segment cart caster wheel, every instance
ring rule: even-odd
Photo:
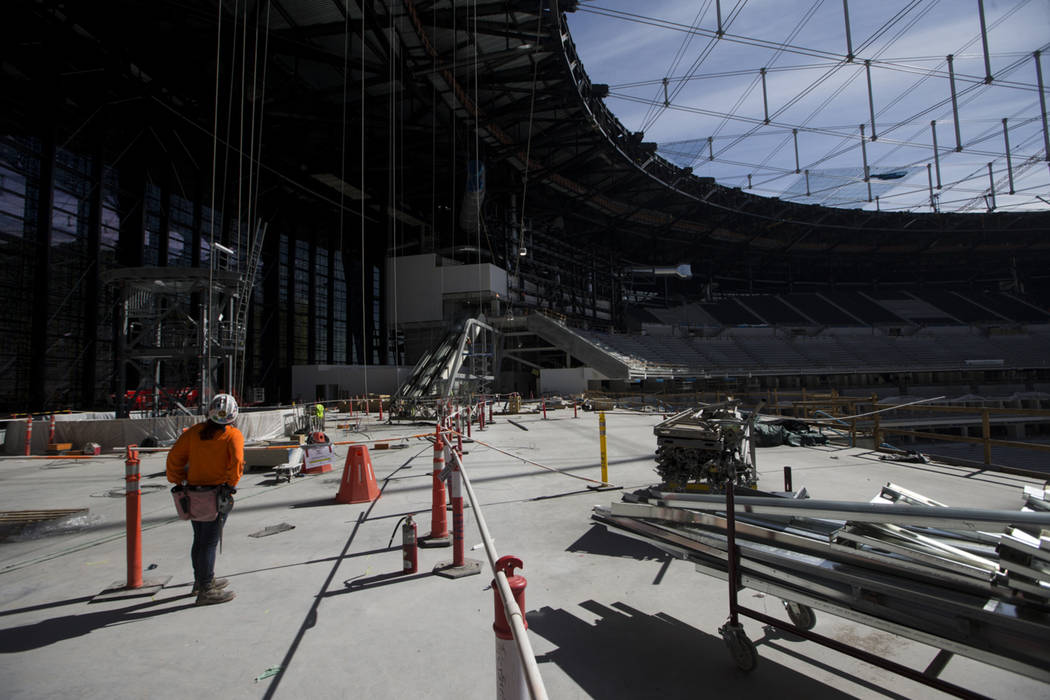
[[[750,672],[757,666],[758,656],[753,643],[749,640],[741,625],[732,625],[728,622],[718,630],[722,636],[732,658],[741,671]]]
[[[792,623],[801,630],[812,630],[816,623],[815,614],[811,608],[805,605],[789,601],[782,601],[783,604]]]

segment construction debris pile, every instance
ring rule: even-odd
[[[735,489],[735,537],[741,586],[781,598],[794,625],[807,630],[815,624],[814,610],[824,611],[1050,683],[1050,513],[1047,508],[1047,489],[1026,489],[1025,498],[1031,507],[1021,511],[953,508],[891,483],[869,503],[813,500],[802,492],[771,494],[743,488]],[[592,517],[614,532],[645,540],[677,557],[694,563],[698,571],[727,580],[726,496],[646,490],[624,495],[624,502],[594,508]]]
[[[753,423],[756,413],[747,419],[742,415],[737,402],[722,402],[684,411],[656,425],[653,430],[657,438],[656,469],[665,484],[672,488],[681,488],[690,483],[704,484],[712,490],[719,490],[729,483],[754,488],[758,479],[754,456]]]

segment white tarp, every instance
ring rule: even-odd
[[[184,429],[202,420],[203,416],[169,416],[161,417],[97,420],[93,414],[58,414],[56,418],[54,443],[72,443],[72,450],[79,451],[86,443],[97,443],[106,451],[132,444],[140,446],[147,437],[154,437],[160,446],[169,445],[175,441]],[[296,427],[295,409],[240,412],[236,424],[244,435],[247,443],[278,439],[292,435]],[[25,444],[25,419],[8,421],[3,448],[5,454],[13,455],[24,454]],[[41,454],[45,452],[49,434],[49,419],[33,420],[31,446],[33,454]]]

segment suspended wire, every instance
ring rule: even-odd
[[[271,8],[271,1],[267,0],[264,35],[262,80],[259,99],[254,101],[259,104],[258,139],[258,150],[253,149],[249,154],[249,201],[250,211],[258,212],[258,191],[261,178],[262,138],[266,103],[265,99],[268,69],[268,54]],[[246,372],[246,361],[242,361],[238,367],[237,390],[243,391],[244,376]],[[249,244],[249,252],[254,248],[256,236],[260,230],[254,226],[251,230],[252,238]],[[246,291],[248,295],[254,294],[254,279],[253,288]],[[253,145],[254,143],[254,104],[253,106]],[[254,167],[254,190],[252,186],[252,171]],[[253,215],[249,214],[249,221],[254,221]]]
[[[475,213],[475,240],[478,277],[478,302],[479,316],[483,313],[484,296],[482,292],[488,285],[484,285],[484,271],[481,258],[482,200],[484,193],[481,189],[483,173],[483,166],[480,149],[480,111],[474,109],[474,151],[476,163],[475,184],[479,189],[474,199]],[[477,27],[478,17],[477,0],[472,2],[473,30],[473,77],[474,99],[475,104],[480,104],[478,43],[477,38],[478,34]],[[472,351],[471,356],[473,361],[474,354]]]
[[[665,75],[670,76],[677,67],[694,35],[692,33],[688,33],[683,36],[678,48]],[[698,28],[701,21],[710,6],[711,0],[705,0],[690,26],[693,28]],[[641,122],[643,126],[647,123],[650,117],[655,110],[655,106],[650,106],[643,118]],[[670,78],[666,77],[655,82],[663,87]],[[682,80],[689,80],[688,76],[683,76]],[[659,91],[656,96],[659,97]]]
[[[896,95],[893,100],[879,109],[877,116],[883,116],[893,107],[920,88],[922,84],[930,78],[945,75],[945,71],[940,69],[944,59],[937,57],[912,57],[912,60],[938,60],[939,66],[932,69],[903,65],[893,65],[893,60],[882,58],[890,46],[913,27],[919,20],[930,12],[936,3],[929,4],[919,12],[913,12],[923,3],[919,0],[915,0],[900,10],[892,17],[887,20],[858,47],[858,53],[870,48],[896,24],[912,13],[907,25],[897,31],[895,37],[870,59],[872,66],[908,72],[917,72],[922,76],[918,81]],[[946,105],[951,99],[947,98],[932,106],[928,106],[919,113],[883,126],[879,131],[880,142],[894,146],[890,152],[877,153],[873,163],[879,164],[893,157],[904,147],[914,147],[928,150],[932,147],[927,141],[917,142],[922,130],[903,139],[889,139],[887,134],[909,125],[916,125],[917,118]],[[738,107],[734,106],[729,112],[720,114],[714,110],[688,108],[684,110],[721,118],[720,129],[731,119],[755,124],[755,128],[739,136],[733,136],[734,143],[719,149],[713,160],[719,163],[735,163],[725,157],[725,152],[744,138],[752,138],[760,132],[767,135],[770,131],[761,129],[762,124],[758,119],[742,118],[735,114]],[[1018,82],[1004,79],[1015,69],[1026,64],[1031,58],[1031,54],[1011,52],[1010,56],[1018,56],[1013,65],[997,70],[994,86],[1032,90],[1038,89],[1029,82]],[[965,105],[986,91],[976,89],[985,86],[983,76],[966,76],[961,73],[955,73],[956,83],[972,81],[955,95]],[[846,130],[839,130],[838,137],[843,140],[843,146],[833,149],[824,157],[810,164],[810,168],[836,156],[855,149],[859,144],[857,136],[851,127]],[[621,17],[644,24],[655,22],[683,31],[688,35],[697,34],[710,36],[711,32],[698,31],[695,25],[689,28],[662,20],[654,20],[629,13],[619,13]],[[686,158],[686,162],[694,162],[699,157],[702,141],[697,139],[662,144],[661,151],[672,152],[666,146],[689,144],[692,148],[688,153],[679,153]],[[842,92],[849,83],[845,82],[802,124],[793,126],[802,132],[833,98]],[[770,160],[790,142],[785,137],[778,146],[767,154],[761,165],[763,170],[782,171],[778,178],[786,175],[787,169],[766,168]],[[998,26],[1029,3],[1025,0],[1009,9],[988,27],[988,31]],[[966,152],[971,155],[987,155],[995,159],[1004,156],[1001,150],[987,153],[973,147],[981,141],[969,139]],[[785,67],[781,70],[798,72],[819,67],[831,68],[834,64],[816,64]],[[664,102],[654,100],[647,103],[650,111],[681,108],[678,104],[667,106]],[[795,33],[784,42],[764,42],[769,46],[784,47],[784,51],[790,53],[795,52],[790,42],[794,40]],[[968,55],[963,52],[981,38],[979,34],[953,55],[958,57]],[[664,83],[664,79],[622,84],[626,86],[642,86]],[[713,74],[709,77],[727,77],[733,75],[753,74],[753,71],[729,71],[723,74]],[[1024,146],[1018,145],[1011,148],[1011,155],[1022,161],[1025,157],[1019,150],[1023,150]],[[617,92],[612,96],[637,102],[646,102],[638,98]],[[814,133],[837,131],[824,127],[805,129]],[[696,76],[688,74],[679,78],[679,87]],[[1022,118],[1014,129],[1031,120]],[[792,104],[788,104],[776,111],[778,115]],[[795,96],[796,102],[808,93],[804,93]],[[756,83],[753,80],[747,91],[752,91]],[[807,54],[820,53],[818,50],[802,52]],[[778,131],[786,136],[788,130]],[[593,8],[580,8],[586,12]],[[859,71],[854,74],[853,79],[859,76]],[[820,79],[809,87],[814,88]],[[771,67],[766,73],[776,70]],[[999,120],[989,120],[990,124]],[[835,54],[825,52],[830,56]],[[1022,142],[1028,144],[1027,139]],[[996,136],[997,132],[990,135]]]
[[[857,138],[856,133],[847,133],[838,128],[795,126],[777,122],[776,127],[789,130],[797,127],[800,133],[805,132],[842,138]],[[717,117],[723,117],[729,113],[695,107],[690,107],[679,105],[672,105],[669,109],[708,116]],[[901,140],[886,138],[885,143],[900,143],[904,145],[929,149],[930,144],[919,142],[909,142]],[[643,98],[627,95],[616,94],[615,97],[624,101],[648,104],[650,101]],[[737,115],[735,120],[747,123],[762,123],[761,119]],[[828,159],[822,158],[812,162],[818,164]],[[718,152],[716,152],[716,161],[719,160]],[[879,141],[883,142],[883,137],[879,136]],[[859,147],[854,144],[853,148]]]
[[[211,185],[211,203],[209,219],[209,236],[207,309],[204,318],[202,333],[204,345],[203,354],[204,363],[201,369],[201,395],[198,403],[202,414],[212,392],[211,373],[211,347],[213,292],[214,286],[215,203],[217,182],[219,97],[222,60],[222,24],[223,4],[221,0],[217,4],[216,55],[216,68],[214,98],[213,137],[213,155]]]
[[[589,5],[581,5],[577,11],[647,26],[694,34],[707,37],[717,37],[717,31],[695,27],[672,21],[619,10]],[[829,60],[833,63],[841,62],[847,60],[845,54],[835,51],[793,45],[734,34],[727,32],[720,39],[728,42],[774,50],[782,47],[788,53],[796,55]],[[879,66],[888,68],[892,66],[912,72],[925,72],[925,69],[894,63],[895,59],[883,59],[878,62]],[[956,82],[984,82],[984,76],[970,75],[956,73]],[[853,61],[863,63],[866,57],[855,55]],[[920,57],[916,60],[935,60],[943,57]],[[1035,89],[1031,83],[1021,83],[1029,89]],[[1027,4],[1030,0],[1022,0],[1022,4]],[[1019,55],[1030,56],[1030,52]],[[877,61],[872,60],[873,67]]]
[[[824,0],[820,0],[813,4],[810,8],[803,16],[789,35],[786,41],[791,41],[798,35],[813,16],[822,4]],[[778,49],[767,63],[771,64],[776,62],[784,52],[782,49]],[[720,131],[729,120],[728,118],[723,120],[715,130],[714,137]],[[770,154],[763,163],[763,165],[777,152],[781,149],[778,146],[777,149]],[[740,102],[739,100],[738,103],[730,113],[735,114]],[[748,95],[756,83],[752,82],[748,89]],[[744,136],[731,142],[734,144],[740,141]],[[755,133],[759,127],[756,127],[751,130],[751,134]],[[775,114],[770,117],[771,119],[777,115]]]
[[[909,66],[893,60],[869,59],[872,67],[887,71],[933,77],[948,78],[947,70],[923,68],[918,66]],[[760,76],[760,68],[746,68],[719,72],[667,77],[669,82],[691,82],[743,76]],[[817,63],[803,63],[784,66],[766,66],[766,73],[787,73],[829,68],[838,65],[839,61],[825,61]],[[662,85],[663,78],[609,84],[610,90],[629,89]],[[1015,81],[1005,81],[996,76],[996,86],[1026,91],[1038,92],[1038,86],[1034,83]],[[989,58],[1031,58],[1031,52],[991,52]],[[956,82],[984,83],[984,77],[955,72]],[[944,56],[924,57],[919,60],[944,63]],[[954,59],[974,58],[975,55],[953,53]]]
[[[367,395],[367,372],[369,339],[367,338],[366,325],[365,282],[366,278],[365,269],[366,265],[365,250],[366,227],[365,210],[365,196],[367,181],[367,175],[365,165],[366,109],[366,59],[365,54],[366,44],[363,39],[359,42],[361,49],[360,76],[359,92],[360,104],[359,169],[360,189],[362,200],[359,235],[360,251],[359,271],[361,290],[360,300],[361,314],[360,355],[358,359],[363,367],[365,395]],[[362,16],[362,38],[364,32]],[[355,353],[358,344],[355,343]]]
[[[388,83],[390,87],[388,97],[388,124],[389,174],[387,184],[391,206],[395,211],[389,211],[391,232],[391,239],[395,252],[397,249],[397,232],[400,219],[398,214],[401,207],[397,193],[397,182],[398,168],[396,167],[398,150],[397,134],[398,120],[396,86],[399,79],[396,63],[393,55],[395,43],[391,40],[390,45],[391,55],[388,64]],[[395,19],[393,13],[388,13],[388,32],[392,39],[397,36],[395,29]],[[389,353],[387,358],[380,358],[379,363],[385,363],[389,357]],[[385,341],[389,347],[389,332]],[[375,313],[373,299],[373,318]],[[384,234],[384,245],[386,245],[386,238]],[[394,281],[396,290],[396,278]]]
[[[718,34],[715,38],[709,41],[690,67],[686,75],[688,77],[695,73],[703,63],[712,53],[717,43]],[[731,24],[739,15],[748,0],[738,0],[723,23],[723,29]],[[656,111],[642,126],[641,130],[644,132],[653,126],[666,109],[666,105]],[[667,98],[667,103],[676,98],[688,83],[684,81],[676,85]]]
[[[860,71],[855,71],[850,77],[819,104],[801,124],[805,127],[855,80],[861,75]],[[936,1],[920,13],[913,17],[907,25],[899,30],[892,39],[875,54],[876,58],[887,50],[936,6]],[[902,11],[885,23],[875,32],[880,36],[886,32],[895,22],[903,18],[906,13]],[[762,162],[762,166],[775,156],[787,143],[786,137],[774,150],[770,152]],[[918,2],[914,2],[905,9],[910,10],[917,6]],[[862,46],[869,46],[873,43],[870,39],[863,42]],[[775,115],[782,113],[788,106],[776,111]]]
[[[388,266],[392,273],[393,318],[392,333],[387,330],[388,358],[391,353],[389,347],[391,343],[395,369],[395,381],[400,386],[400,362],[398,288],[398,267],[396,259],[393,264]],[[398,102],[398,133],[400,148],[397,152],[397,165],[395,179],[395,188],[397,195],[394,200],[400,212],[405,210],[404,193],[404,171],[405,141],[404,126],[405,122],[404,111],[405,100],[401,98]],[[398,234],[398,223],[400,219],[396,218],[394,223],[393,256],[397,256],[399,251]],[[404,30],[404,15],[397,16],[394,36],[400,37]],[[399,76],[399,81],[404,81],[404,76],[402,72]]]
[[[350,76],[349,58],[350,54],[350,44],[349,13],[344,11],[343,54],[341,119],[340,130],[340,182],[338,226],[338,243],[339,263],[345,271],[345,214],[344,205],[346,185],[346,147],[347,137],[348,87]],[[345,349],[344,362],[351,364],[352,343],[346,343],[348,338],[344,337],[343,343],[350,346]],[[348,298],[349,284],[344,271],[344,291]],[[364,211],[364,199],[362,194],[362,211]],[[364,81],[363,73],[360,78],[363,85]],[[349,298],[345,307],[349,310]],[[344,335],[353,336],[344,330]],[[350,319],[348,314],[347,323],[348,328]],[[362,40],[362,54],[364,49]]]
[[[524,239],[526,202],[529,174],[531,167],[531,151],[536,90],[538,68],[539,62],[534,56],[529,56],[533,64],[533,72],[531,84],[531,91],[526,150],[523,176],[522,197],[518,233],[520,246]],[[543,10],[542,6],[543,2],[540,0],[537,12],[536,43],[539,44],[542,27]],[[523,289],[524,285],[518,280],[518,285]]]
[[[244,115],[245,105],[247,101],[246,84],[248,9],[246,0],[242,20],[241,43],[240,78],[238,134],[237,187],[235,246],[238,252],[242,251],[241,241],[243,212],[242,207],[244,152]],[[238,255],[236,261],[237,271],[240,273],[241,255]],[[232,381],[228,377],[226,381]]]

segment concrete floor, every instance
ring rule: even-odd
[[[421,537],[429,531],[432,450],[428,442],[411,440],[407,449],[371,451],[382,496],[372,504],[336,504],[341,469],[280,484],[263,472],[245,474],[225,534],[216,574],[229,577],[238,598],[228,604],[199,608],[192,605],[189,525],[176,520],[160,454],[143,457],[143,576],[172,578],[155,595],[107,602],[91,602],[103,589],[126,578],[122,458],[111,456],[82,461],[0,459],[0,510],[90,508],[88,516],[68,529],[35,528],[0,543],[0,692],[4,698],[182,698],[206,695],[227,698],[492,698],[495,693],[491,573],[451,581],[430,572],[451,550],[419,549],[420,574],[402,577],[399,537],[387,547],[397,520],[406,513],[417,513]],[[593,492],[581,481],[545,471],[474,442],[464,460],[499,553],[523,558],[530,636],[550,698],[687,698],[703,693],[716,697],[938,697],[937,692],[829,650],[743,621],[761,659],[752,674],[738,672],[716,631],[728,615],[725,585],[641,542],[608,533],[588,519],[592,505],[620,500],[620,491]],[[781,489],[783,465],[793,466],[795,488],[806,486],[814,498],[870,500],[888,480],[952,505],[1019,508],[1023,484],[1036,481],[959,467],[886,463],[860,449],[779,447],[758,450],[762,488]],[[536,415],[520,416],[525,432],[501,418],[478,438],[510,453],[578,475],[599,478],[597,416],[553,410],[546,422]],[[652,428],[658,415],[608,415],[610,480],[631,490],[655,483]],[[922,669],[936,654],[932,648],[819,613],[816,631]],[[956,656],[941,677],[994,698],[1046,698],[1050,686]],[[778,600],[744,590],[743,602],[783,618]],[[484,561],[476,523],[467,511],[466,555]],[[374,425],[369,437],[412,434],[426,428]],[[248,536],[284,522],[295,528],[264,537]],[[336,441],[357,435],[333,430]],[[348,448],[337,449],[340,466]]]

